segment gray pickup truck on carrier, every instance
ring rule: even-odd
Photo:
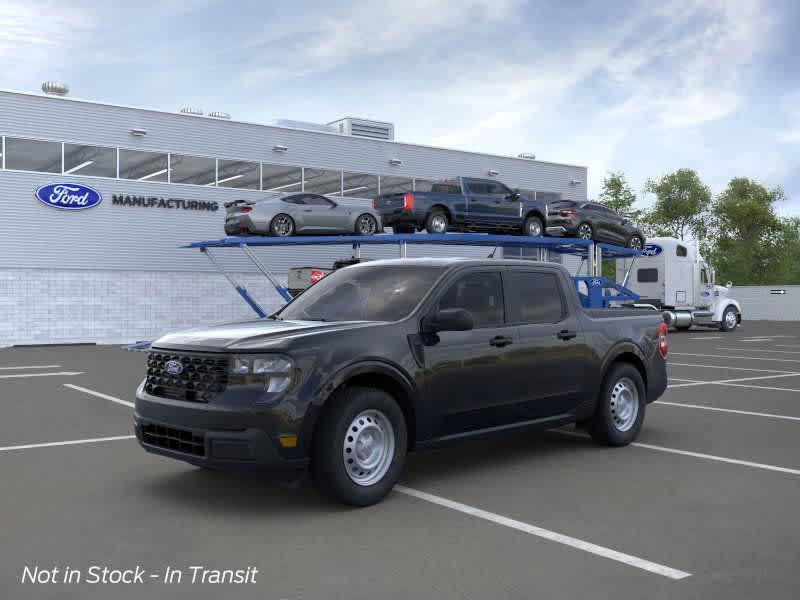
[[[429,192],[416,191],[381,195],[373,201],[373,208],[379,212],[384,226],[391,226],[395,233],[410,233],[424,229],[429,233],[440,234],[453,230],[519,234],[535,237],[544,236],[547,213],[546,202],[531,198],[495,180],[459,177],[434,183]]]
[[[666,327],[659,312],[633,309],[584,310],[568,272],[559,265],[515,260],[403,259],[366,262],[342,268],[326,276],[269,318],[193,329],[164,336],[151,344],[145,377],[135,394],[135,434],[146,451],[214,469],[264,472],[295,478],[309,467],[318,488],[334,498],[353,505],[368,505],[380,501],[400,478],[407,452],[491,433],[551,428],[577,422],[600,444],[623,446],[635,439],[642,425],[647,404],[657,399],[666,389]]]

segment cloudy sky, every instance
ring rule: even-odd
[[[531,151],[542,159],[590,166],[590,194],[596,194],[607,170],[623,170],[638,192],[646,179],[682,167],[695,168],[716,193],[734,176],[749,176],[771,186],[780,184],[788,195],[779,212],[800,215],[800,4],[791,0],[558,1],[524,2],[514,0],[294,1],[226,1],[52,2],[0,0],[0,88],[36,92],[45,78],[67,81],[75,97],[168,110],[188,104],[231,113],[236,119],[261,122],[284,118],[325,122],[349,115],[393,121],[399,140],[501,154]]]

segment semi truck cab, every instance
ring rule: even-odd
[[[742,313],[741,306],[730,294],[732,286],[730,282],[725,286],[716,285],[714,269],[705,262],[695,246],[677,238],[651,238],[640,256],[636,260],[627,287],[640,296],[639,303],[651,305],[664,312],[665,323],[679,330],[688,330],[692,325],[717,327],[724,331],[731,331],[741,323]],[[617,278],[621,281],[629,265],[621,258],[617,263]]]

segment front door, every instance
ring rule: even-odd
[[[423,389],[424,400],[432,418],[432,434],[438,437],[499,425],[490,408],[507,403],[512,390],[512,368],[507,356],[517,339],[516,328],[506,325],[502,285],[499,271],[474,271],[460,276],[448,286],[438,300],[437,309],[462,308],[470,312],[475,322],[475,329],[468,331],[438,333],[438,343],[427,346],[424,351],[426,374]]]
[[[340,210],[334,202],[323,196],[314,194],[307,194],[305,197],[305,205],[303,209],[304,220],[307,225],[307,231],[333,232],[344,230],[343,223],[347,218],[342,216],[344,211]]]
[[[499,182],[467,179],[465,182],[468,188],[468,212],[470,222],[487,229],[508,227],[517,224],[520,219],[520,201],[509,198],[511,190]]]

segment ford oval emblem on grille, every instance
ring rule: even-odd
[[[164,366],[164,371],[171,375],[179,375],[183,372],[184,368],[181,362],[177,360],[171,360],[166,362]]]

